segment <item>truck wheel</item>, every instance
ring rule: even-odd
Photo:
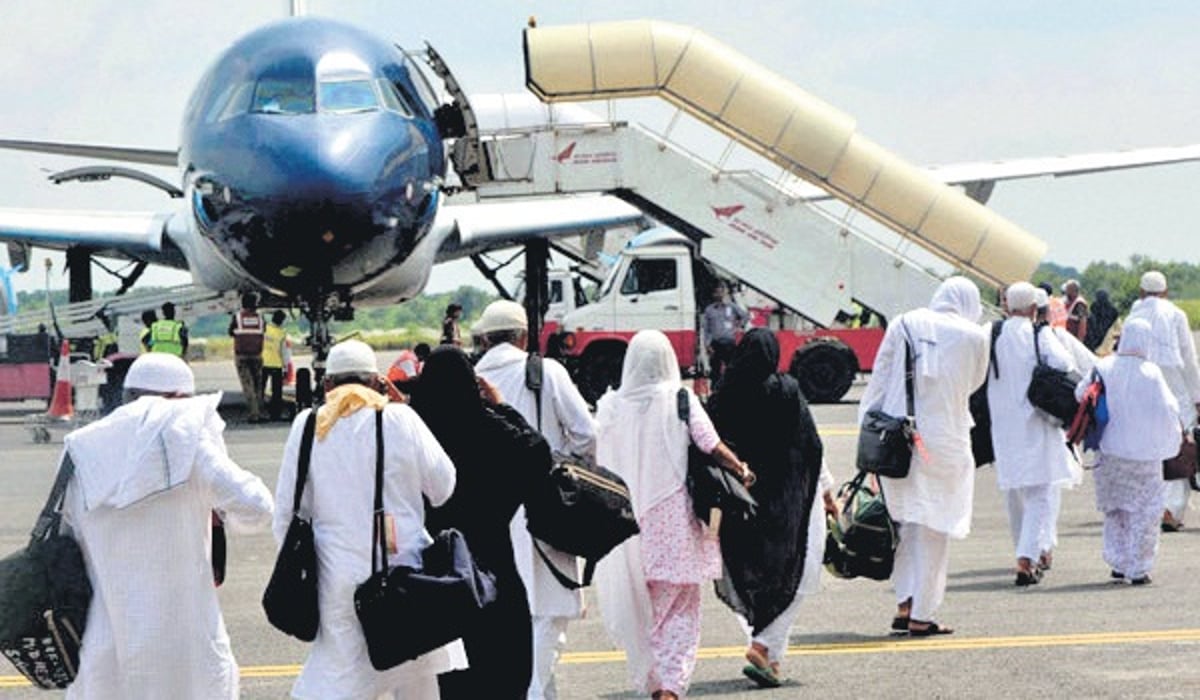
[[[857,358],[847,345],[836,339],[817,338],[811,341],[794,352],[789,367],[789,373],[796,378],[807,400],[813,403],[833,403],[838,401],[847,393],[853,382],[858,370]]]
[[[580,360],[577,376],[577,381],[581,394],[588,403],[594,405],[610,386],[614,388],[619,387],[625,351],[625,346],[613,344],[590,350],[585,353]]]

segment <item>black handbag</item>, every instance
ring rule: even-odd
[[[1041,411],[1048,420],[1060,426],[1070,426],[1078,410],[1078,402],[1075,397],[1075,389],[1081,378],[1075,373],[1051,367],[1043,361],[1038,341],[1040,330],[1047,325],[1043,324],[1034,328],[1034,340],[1036,363],[1026,394],[1027,398],[1033,406]]]
[[[262,598],[262,605],[269,622],[280,631],[306,642],[315,640],[319,625],[317,559],[311,519],[305,519],[300,516],[300,506],[310,464],[317,410],[313,409],[305,422],[301,440],[293,502],[292,518],[277,556],[272,573]]]
[[[970,433],[972,453],[976,468],[996,461],[991,432],[992,425],[987,394],[988,379],[970,395],[968,404],[973,423]],[[995,344],[1003,328],[1003,319],[992,322],[989,349],[989,368],[993,377],[998,379],[999,371],[995,350]]]
[[[0,652],[35,686],[44,689],[65,689],[76,677],[92,591],[80,548],[72,537],[60,533],[61,511],[67,485],[74,471],[73,461],[68,451],[64,457],[52,490],[36,524],[27,547],[0,560]]]
[[[692,501],[693,512],[699,520],[711,526],[720,524],[713,522],[714,511],[720,511],[719,520],[732,519],[748,522],[756,517],[758,504],[741,480],[717,464],[714,457],[701,451],[693,442],[689,442],[686,486]],[[677,395],[677,413],[686,426],[690,419],[690,398],[686,389],[681,388]]]
[[[574,590],[590,585],[598,561],[624,541],[639,532],[628,487],[617,474],[583,457],[575,455],[555,455],[553,467],[531,495],[526,504],[527,529],[533,538],[534,547],[557,581],[566,588]],[[539,540],[560,551],[586,558],[582,581],[577,582],[556,567],[541,547]],[[541,428],[541,358],[530,352],[526,368],[526,384],[535,394],[539,432]]]
[[[858,470],[891,478],[905,478],[910,470],[913,437],[915,432],[914,360],[911,342],[905,338],[905,382],[906,416],[900,417],[892,416],[878,409],[868,410],[860,428],[857,448],[856,465]]]
[[[383,499],[383,465],[384,461],[382,412],[376,412],[376,464],[372,550],[372,575],[357,587],[354,594],[355,612],[363,631],[371,664],[376,670],[383,671],[420,656],[464,636],[477,621],[481,609],[495,601],[497,594],[495,576],[478,568],[462,534],[454,529],[447,529],[436,536],[433,543],[422,551],[421,569],[402,566],[389,567],[387,563],[386,526]]]

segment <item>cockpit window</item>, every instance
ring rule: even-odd
[[[223,121],[247,112],[253,92],[254,84],[249,82],[245,82],[232,87],[215,103],[207,121],[214,121],[214,114],[216,121]]]
[[[312,78],[300,78],[261,78],[256,84],[250,111],[265,114],[302,114],[315,112],[314,87]]]
[[[379,108],[379,101],[371,81],[364,79],[342,80],[323,81],[318,84],[320,112],[354,112],[374,110]]]
[[[415,97],[422,105],[427,113],[431,114],[440,103],[436,93],[419,65],[412,55],[406,53],[404,63],[407,70],[409,79],[417,93]],[[402,85],[398,85],[402,92],[407,92]]]
[[[383,101],[385,108],[412,117],[412,111],[405,102],[395,85],[386,79],[379,79],[377,82]]]

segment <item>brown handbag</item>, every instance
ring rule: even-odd
[[[1198,451],[1194,433],[1190,441],[1185,431],[1181,436],[1181,444],[1179,452],[1176,456],[1163,461],[1163,480],[1191,479],[1197,473]]]

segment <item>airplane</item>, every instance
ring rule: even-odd
[[[248,34],[228,48],[202,78],[186,108],[178,151],[0,139],[0,148],[179,168],[180,185],[128,167],[88,166],[53,174],[55,182],[126,178],[154,187],[181,202],[173,211],[144,214],[0,209],[0,241],[9,241],[10,255],[32,245],[67,250],[73,298],[90,294],[89,260],[92,255],[113,255],[137,261],[130,283],[151,263],[189,270],[198,284],[214,290],[258,290],[298,305],[313,324],[313,341],[318,354],[329,344],[328,323],[357,303],[395,303],[419,295],[435,262],[565,234],[640,222],[643,213],[611,197],[457,205],[446,203],[449,172],[448,143],[463,135],[470,109],[464,94],[443,105],[414,58],[386,40],[336,20],[304,16],[278,21]],[[983,202],[996,181],[1049,174],[1066,175],[1200,159],[1200,145],[1181,148],[945,167],[930,171],[944,182],[961,185]]]
[[[463,114],[456,105],[442,103],[413,57],[389,42],[341,21],[313,16],[278,20],[245,36],[228,48],[204,75],[186,106],[178,151],[8,140],[0,142],[3,148],[179,168],[179,186],[133,168],[89,165],[51,175],[56,182],[128,178],[159,189],[182,204],[172,211],[151,213],[0,210],[0,237],[20,256],[28,245],[67,250],[72,299],[90,295],[90,255],[118,256],[138,261],[129,285],[150,263],[189,270],[197,283],[211,290],[262,291],[299,306],[312,324],[314,350],[320,355],[329,344],[328,323],[358,303],[398,303],[420,294],[435,262],[566,233],[576,233],[639,222],[643,213],[612,197],[458,205],[445,204],[448,171],[447,142],[464,134]]]

